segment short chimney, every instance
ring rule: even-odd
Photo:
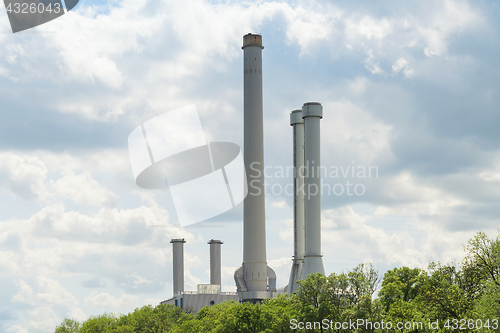
[[[174,296],[179,294],[184,291],[184,263],[183,248],[183,244],[187,242],[183,239],[173,239],[169,242],[173,244],[172,248],[173,252],[173,292]]]
[[[305,280],[308,275],[314,273],[318,273],[325,274],[321,250],[321,200],[320,149],[320,121],[323,116],[323,109],[321,104],[316,102],[310,102],[304,104],[302,108],[302,116],[304,120],[304,150],[306,174],[304,181],[305,189],[306,193],[305,198],[305,252],[303,266],[301,276],[301,280]]]
[[[222,241],[218,240],[211,239],[208,243],[210,246],[210,284],[215,285],[221,285],[221,246],[223,243]]]

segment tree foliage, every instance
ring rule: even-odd
[[[334,331],[339,332],[459,332],[500,332],[500,328],[493,325],[493,319],[500,320],[500,238],[490,239],[483,233],[477,233],[464,247],[466,255],[461,264],[451,263],[444,264],[431,262],[426,269],[403,267],[397,267],[387,271],[382,278],[371,264],[362,264],[349,271],[327,276],[320,274],[311,274],[304,280],[298,282],[299,287],[295,295],[279,295],[258,305],[247,303],[226,302],[201,309],[195,316],[171,305],[145,306],[126,315],[106,314],[91,317],[82,323],[68,318],[55,328],[55,333],[98,333],[102,332],[181,333],[214,332],[218,333],[291,332],[291,321],[309,323],[305,330],[312,332]],[[354,322],[359,320],[370,322],[384,322],[393,324],[392,330],[368,326],[341,328],[333,327],[335,323]],[[466,325],[460,329],[452,327],[453,320],[474,321],[474,325]],[[407,323],[422,322],[424,326],[395,328],[397,323]],[[439,322],[439,328],[429,327],[431,323]],[[488,324],[482,327],[475,326],[479,322]],[[322,326],[326,322],[328,329]]]

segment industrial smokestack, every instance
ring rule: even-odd
[[[302,280],[312,273],[320,273],[325,274],[322,258],[321,249],[321,186],[320,163],[320,120],[323,115],[323,109],[320,103],[312,102],[303,104],[302,111],[302,116],[304,120],[305,163],[305,249],[304,262],[301,277]]]
[[[241,300],[256,303],[273,295],[268,292],[268,281],[270,290],[275,288],[275,273],[267,266],[266,251],[265,214],[264,174],[263,117],[262,63],[262,36],[257,34],[248,34],[243,37],[244,65],[244,161],[249,188],[249,192],[244,201],[243,238],[243,265],[235,271],[235,280]]]
[[[221,285],[221,246],[223,243],[222,241],[218,240],[211,239],[208,243],[210,246],[210,284],[215,285]]]
[[[291,294],[296,292],[298,286],[297,282],[300,278],[303,265],[305,248],[305,229],[304,192],[300,190],[304,185],[304,121],[302,117],[302,110],[293,110],[290,115],[290,125],[293,126],[293,150],[294,172],[294,257],[287,291]]]
[[[184,239],[173,239],[169,242],[172,243],[173,257],[173,296],[177,295],[184,291],[184,263],[183,248],[183,244],[186,243]]]

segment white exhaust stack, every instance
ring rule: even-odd
[[[304,192],[299,190],[303,188],[304,184],[304,121],[302,117],[302,110],[293,110],[290,115],[290,125],[293,126],[293,148],[294,170],[294,254],[292,267],[287,291],[291,294],[296,292],[298,286],[297,282],[301,277],[301,273],[303,265],[305,248],[305,222]]]
[[[244,65],[244,161],[249,190],[244,202],[243,233],[243,264],[236,271],[234,276],[240,300],[259,304],[263,299],[272,297],[272,291],[275,291],[275,272],[267,266],[266,251],[265,206],[264,177],[263,114],[262,65],[262,36],[257,34],[248,34],[243,37]]]
[[[211,239],[208,243],[210,246],[210,284],[215,285],[221,285],[221,246],[223,243],[222,241],[218,240]]]
[[[172,243],[173,257],[173,296],[177,295],[184,291],[184,267],[183,244],[187,242],[185,242],[184,238],[180,239],[173,239],[169,242]]]
[[[305,249],[304,262],[300,280],[304,280],[310,273],[320,273],[325,274],[321,250],[321,190],[320,159],[320,120],[323,116],[323,109],[321,104],[316,102],[310,102],[304,104],[302,108],[302,116],[304,120],[305,163]]]

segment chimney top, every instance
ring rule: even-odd
[[[171,239],[170,243],[186,243],[185,239],[183,238],[181,239]]]
[[[322,118],[323,116],[323,108],[320,102],[309,102],[304,104],[302,108],[302,118],[311,117],[317,117]]]
[[[262,36],[258,34],[255,34],[249,33],[243,36],[243,44],[242,49],[244,49],[246,47],[252,46],[256,46],[261,48],[263,49],[264,48],[262,45]]]
[[[293,110],[290,115],[290,125],[292,126],[297,123],[302,124],[304,123],[302,116],[302,110]]]

